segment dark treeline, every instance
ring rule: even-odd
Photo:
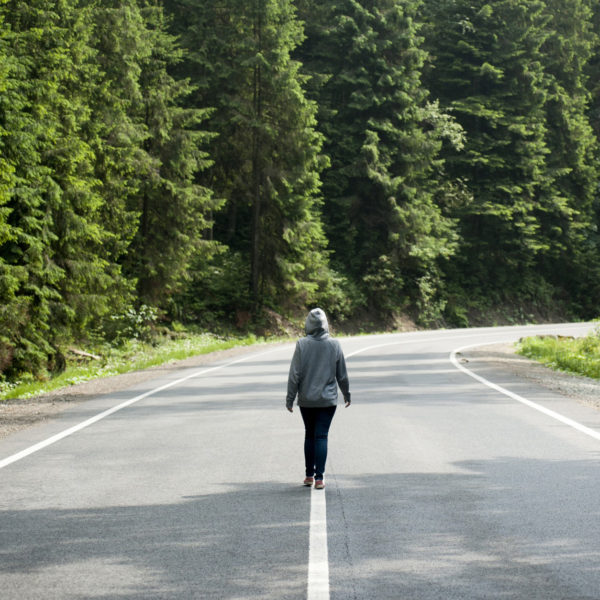
[[[506,306],[505,311],[589,318],[599,313],[600,283],[599,137],[600,133],[600,7],[594,0],[110,0],[0,0],[0,374],[10,375],[61,367],[63,349],[70,343],[112,339],[122,315],[156,311],[166,319],[199,324],[257,322],[267,308],[288,316],[320,303],[338,321],[364,318],[382,325],[405,313],[423,325],[467,325],[472,317]]]

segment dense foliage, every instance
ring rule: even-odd
[[[583,338],[576,338],[553,336],[526,338],[520,342],[518,352],[526,357],[537,360],[551,368],[600,380],[600,328],[596,327],[595,331]]]
[[[380,314],[391,314],[408,301],[420,305],[424,316],[431,317],[433,297],[441,282],[441,261],[454,253],[456,244],[455,226],[442,212],[445,180],[440,152],[443,138],[453,132],[455,147],[460,147],[460,134],[434,103],[430,102],[420,76],[427,55],[420,47],[419,27],[416,22],[418,3],[380,0],[363,4],[350,0],[327,4],[315,2],[303,6],[302,13],[307,23],[307,41],[299,53],[307,69],[323,81],[313,93],[321,113],[319,122],[326,141],[324,149],[332,164],[323,174],[325,204],[324,217],[336,267],[355,281],[368,309]],[[311,15],[319,15],[316,23],[311,23]]]
[[[599,313],[600,277],[599,117],[600,113],[600,10],[593,0],[158,0],[0,0],[0,375],[62,369],[64,349],[75,342],[124,338],[128,315],[211,324],[224,320],[240,326],[259,322],[269,310],[290,316],[319,302],[339,321],[353,318],[386,325],[405,312],[420,324],[463,325],[502,306],[516,315],[590,317]]]
[[[477,296],[509,294],[540,301],[553,297],[580,303],[580,309],[596,311],[598,239],[597,142],[586,113],[590,98],[585,85],[585,66],[597,45],[587,1],[575,2],[524,0],[504,0],[493,2],[462,0],[444,0],[430,5],[427,44],[432,57],[427,79],[430,91],[453,114],[466,131],[465,151],[446,154],[449,175],[464,181],[474,200],[457,212],[462,248],[455,281],[463,291],[475,290]]]

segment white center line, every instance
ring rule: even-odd
[[[329,588],[329,576],[327,530],[326,507],[326,501],[325,490],[317,490],[313,488],[311,492],[310,524],[309,535],[309,550],[308,577],[307,600],[329,600],[330,595]]]
[[[329,577],[328,546],[326,504],[325,490],[317,490],[313,488],[311,494],[309,538],[308,582],[307,591],[307,600],[329,600],[330,596]],[[397,341],[367,346],[345,355],[346,358],[374,349],[402,344],[404,340]]]

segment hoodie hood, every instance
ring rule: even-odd
[[[327,318],[324,311],[320,308],[316,308],[311,310],[306,319],[305,326],[305,331],[307,335],[317,336],[323,333],[328,334],[329,328]]]

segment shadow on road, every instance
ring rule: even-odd
[[[128,598],[132,599],[183,598],[301,598],[305,596],[310,491],[300,486],[291,487],[273,481],[252,485],[228,485],[225,492],[181,498],[172,504],[136,506],[118,506],[88,510],[7,510],[0,512],[0,595],[5,600],[33,598]]]
[[[336,488],[329,488],[328,507],[331,600],[372,598],[383,599],[445,600],[456,599],[598,600],[600,587],[600,512],[597,501],[600,490],[599,466],[597,460],[581,461],[523,460],[515,458],[503,458],[496,460],[453,464],[463,472],[389,474],[355,477],[338,475]]]

